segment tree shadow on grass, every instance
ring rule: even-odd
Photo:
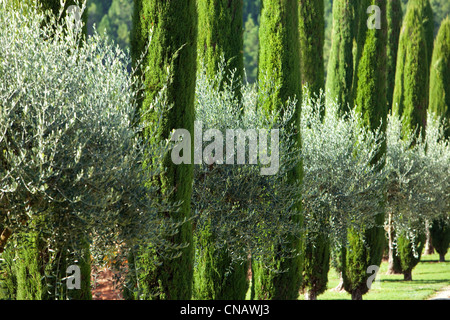
[[[403,283],[408,284],[406,283],[423,284],[432,284],[449,283],[449,280],[447,279],[433,279],[427,280],[423,279],[419,279],[415,280],[413,277],[413,280],[410,281],[406,281],[402,279],[381,279],[380,282],[384,282],[388,283],[390,282]]]

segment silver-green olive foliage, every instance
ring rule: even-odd
[[[55,21],[55,17],[48,17],[32,8],[23,6],[13,11],[4,1],[0,1],[0,210],[0,228],[10,228],[16,234],[30,227],[41,228],[49,234],[65,234],[68,241],[79,238],[82,234],[90,236],[99,248],[125,242],[132,244],[144,239],[157,242],[162,228],[168,232],[174,225],[167,222],[161,223],[163,218],[157,213],[175,204],[165,204],[158,199],[157,188],[149,183],[151,177],[158,174],[158,162],[167,146],[166,141],[159,144],[144,144],[139,134],[145,124],[135,125],[135,76],[127,71],[128,58],[118,47],[114,47],[97,35],[84,39],[78,29],[68,27],[65,20]],[[166,108],[162,92],[154,103],[154,109]],[[154,164],[154,170],[143,169],[143,160]],[[148,130],[156,130],[156,123]]]

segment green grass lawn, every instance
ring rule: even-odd
[[[412,276],[413,281],[403,281],[403,275],[386,275],[388,263],[383,262],[378,273],[377,282],[374,282],[373,287],[367,294],[363,296],[363,300],[424,300],[430,298],[440,290],[450,286],[450,251],[446,256],[446,262],[442,263],[438,262],[439,258],[437,254],[431,255],[423,255],[419,264],[413,269]],[[350,300],[351,296],[346,292],[336,292],[332,290],[339,284],[339,276],[333,268],[329,273],[329,279],[328,290],[323,294],[318,296],[318,300]]]

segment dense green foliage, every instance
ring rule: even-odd
[[[207,74],[215,74],[219,67],[219,63],[223,57],[227,63],[227,67],[231,70],[235,70],[235,76],[239,79],[243,79],[243,74],[244,70],[243,61],[243,0],[237,0],[227,1],[223,0],[206,0],[198,2],[198,22],[203,31],[198,33],[198,62],[205,65]]]
[[[398,48],[399,44],[399,40],[403,14],[400,0],[395,0],[391,1],[387,1],[387,7],[386,11],[387,19],[387,59],[386,66],[387,72],[386,83],[388,111],[392,108],[392,103],[395,80],[396,69]]]
[[[425,126],[427,108],[429,96],[428,93],[429,76],[427,43],[422,25],[422,15],[417,6],[409,6],[403,23],[402,30],[400,35],[395,84],[392,109],[393,113],[403,117],[403,128],[405,134],[417,129]]]
[[[437,116],[439,120],[444,122],[445,137],[450,138],[450,19],[447,17],[442,23],[436,38],[431,65],[430,76],[430,85],[429,110]],[[430,230],[432,242],[433,246],[440,255],[440,259],[442,260],[448,249],[450,241],[450,228],[448,220],[444,217],[433,221]]]
[[[425,40],[427,49],[427,56],[428,66],[430,66],[432,55],[434,43],[434,21],[433,10],[429,0],[410,0],[407,7],[412,6],[417,6],[418,9],[421,15],[421,23],[423,27]]]
[[[301,68],[301,77],[303,86],[307,84],[312,93],[319,94],[324,88],[324,65],[323,58],[325,29],[324,22],[324,1],[302,0],[299,3],[299,26],[300,46]]]
[[[312,95],[319,97],[324,88],[324,62],[323,58],[325,30],[324,1],[317,1],[303,0],[299,2],[299,26],[300,46],[301,74],[302,84],[307,86]],[[314,241],[305,243],[303,282],[302,287],[309,292],[307,294],[310,299],[314,299],[326,289],[330,255],[330,245],[328,235],[319,233]],[[326,224],[326,221],[321,222]]]
[[[387,28],[376,29],[369,29],[364,32],[365,39],[361,48],[361,57],[356,69],[356,94],[355,99],[356,111],[361,117],[363,126],[368,130],[373,131],[381,127],[385,131],[387,119],[386,84],[386,52]],[[359,299],[368,289],[366,282],[369,275],[367,270],[370,265],[380,266],[384,247],[384,231],[382,227],[384,220],[384,203],[380,204],[372,209],[376,225],[361,232],[350,229],[348,236],[348,246],[344,255],[344,268],[343,273],[344,287],[355,299]],[[381,10],[381,26],[387,25],[386,16],[386,0],[374,0],[365,2],[369,5],[377,5]],[[372,160],[377,161],[382,157],[386,147],[385,142]],[[364,15],[359,17],[360,25],[367,20]]]
[[[90,265],[89,247],[79,247],[71,245],[62,239],[58,241],[59,245],[55,248],[58,256],[58,260],[61,264],[53,267],[46,255],[45,251],[46,241],[41,233],[31,230],[29,234],[25,233],[20,235],[29,245],[25,245],[20,248],[16,256],[14,252],[10,254],[15,255],[11,267],[12,273],[8,276],[17,278],[17,288],[13,291],[9,291],[8,296],[23,300],[60,299],[65,297],[69,299],[91,299],[92,296],[89,281],[84,283],[82,290],[71,291],[65,290],[63,285],[52,288],[47,288],[47,282],[51,282],[43,277],[44,271],[49,274],[53,274],[61,278],[65,269],[71,264],[77,264],[81,269],[83,279],[90,279],[91,275]],[[54,15],[58,20],[60,12],[64,18],[65,12],[61,12],[60,1],[37,1],[37,3],[43,11],[50,10],[50,20]],[[66,1],[65,6],[65,11],[72,5],[82,5],[75,1]],[[87,11],[85,10],[81,18],[84,25],[87,20]],[[65,256],[66,252],[71,252],[72,257],[72,261],[68,264],[68,257]],[[86,37],[86,29],[83,24],[82,33]],[[87,244],[87,237],[81,237]]]
[[[432,244],[434,248],[440,256],[440,261],[443,262],[445,261],[445,256],[448,250],[450,243],[450,223],[448,215],[447,217],[442,217],[438,219],[433,220],[430,230]]]
[[[393,114],[402,118],[402,132],[405,137],[414,131],[418,134],[423,133],[426,125],[429,94],[429,65],[428,61],[430,37],[432,42],[433,34],[423,28],[429,21],[427,20],[429,8],[422,2],[418,4],[410,3],[407,10],[400,35],[393,103]],[[399,265],[406,279],[411,279],[411,271],[418,262],[424,245],[424,234],[422,230],[418,230],[413,236],[402,231],[396,235],[396,250],[394,250],[395,257],[399,259]],[[413,246],[411,241],[415,242]]]
[[[445,124],[445,133],[446,137],[450,137],[450,18],[448,18],[443,21],[435,42],[435,44],[431,66],[430,75],[430,85],[429,106],[429,110],[435,113]]]
[[[297,299],[302,289],[308,299],[315,299],[326,290],[331,264],[341,274],[342,286],[357,300],[369,290],[369,266],[379,266],[385,244],[383,224],[389,223],[390,256],[394,269],[408,281],[421,256],[429,223],[432,244],[443,260],[450,243],[449,201],[450,165],[450,25],[448,0],[185,0],[181,1],[139,0],[0,0],[0,299],[29,300],[92,299],[91,274],[113,260],[124,299],[247,299]],[[277,174],[266,176],[259,171],[267,168],[263,164],[223,165],[219,158],[215,163],[174,164],[169,147],[173,130],[182,128],[195,137],[194,118],[206,130],[224,135],[231,128],[280,132]],[[76,29],[59,4],[83,6],[82,29]],[[70,290],[67,268],[75,265],[81,267],[81,290]],[[381,7],[381,29],[369,29],[369,5]],[[205,162],[218,154],[212,143],[203,140]],[[312,100],[324,87],[327,94]]]
[[[233,77],[237,83],[243,80],[244,72],[243,45],[243,0],[228,1],[216,0],[214,1],[202,1],[198,2],[199,25],[205,28],[205,32],[200,32],[198,38],[198,64],[204,66],[206,75],[215,79],[223,58],[226,62],[226,74],[221,78],[226,81]],[[203,232],[198,234],[196,245],[199,249],[197,254],[197,258],[194,276],[194,298],[201,299],[213,299],[222,300],[229,299],[244,300],[248,287],[247,275],[248,269],[248,263],[240,261],[234,264],[227,247],[216,249],[213,231],[211,227],[205,226]],[[236,84],[235,89],[236,97],[239,101],[241,97],[240,86]],[[223,88],[223,83],[218,83],[219,89]]]
[[[352,98],[351,100],[353,77],[353,43],[355,36],[354,20],[355,18],[355,8],[351,1],[343,0],[338,0],[333,2],[333,17],[332,40],[328,64],[326,84],[326,98],[331,101],[335,99],[345,112],[352,106]]]
[[[259,79],[263,85],[267,79],[274,83],[274,90],[269,93],[269,98],[261,107],[268,112],[278,112],[285,102],[292,98],[298,100],[290,123],[296,128],[300,128],[301,88],[299,37],[298,4],[296,1],[278,0],[264,0],[262,4],[260,32]],[[273,259],[270,266],[266,266],[261,263],[252,264],[256,299],[297,299],[301,281],[301,253],[302,243],[300,235],[290,237],[285,245],[292,251],[293,256],[277,258],[277,252],[282,251],[283,245],[279,244],[274,247]],[[302,166],[300,162],[293,170],[290,177],[293,184],[302,179]],[[300,130],[298,130],[297,137],[293,137],[296,144],[300,144]],[[292,224],[301,224],[300,216],[293,218]],[[295,205],[300,210],[300,203]]]
[[[133,20],[133,28],[131,36],[133,62],[135,66],[144,53],[143,64],[150,67],[144,71],[143,89],[144,95],[140,109],[140,120],[147,126],[144,130],[144,139],[157,140],[170,139],[172,130],[183,128],[189,131],[193,136],[194,120],[194,102],[197,56],[197,27],[196,0],[163,2],[155,1],[136,1]],[[192,226],[190,220],[181,225],[178,233],[173,235],[167,235],[167,241],[174,245],[183,246],[180,256],[170,260],[171,252],[160,253],[162,262],[157,268],[155,278],[159,282],[154,291],[160,293],[159,298],[172,300],[191,298],[192,290],[193,265],[194,249],[193,245]],[[193,164],[186,164],[174,165],[169,152],[163,158],[164,173],[160,175],[159,184],[163,197],[171,202],[182,202],[178,210],[165,213],[180,223],[191,218],[190,198],[192,190]],[[151,110],[152,102],[164,87],[167,104],[174,107],[163,111],[160,128],[156,135],[150,134],[147,129],[159,120]],[[150,248],[148,254],[153,256],[155,248]],[[153,281],[142,286],[154,286]],[[151,158],[147,164],[151,169]],[[150,36],[152,41],[148,47]]]
[[[117,44],[124,50],[130,47],[130,39],[129,39],[131,27],[131,19],[134,2],[129,0],[113,0],[109,7],[107,3],[103,4],[107,10],[103,16],[101,11],[105,9],[100,2],[98,8],[94,2],[89,8],[89,20],[94,20],[100,18],[99,22],[96,27],[99,34],[103,35],[103,32],[107,34],[109,39],[113,40]],[[91,12],[95,15],[93,19],[90,18]],[[92,31],[92,25],[90,25]]]
[[[106,253],[120,243],[133,246],[144,240],[156,243],[160,238],[158,229],[172,225],[157,218],[157,211],[168,206],[157,207],[158,195],[152,186],[143,184],[159,172],[142,172],[143,148],[158,163],[165,145],[144,145],[138,134],[142,128],[132,126],[136,106],[134,93],[132,89],[133,79],[127,72],[125,54],[117,48],[113,48],[98,37],[91,37],[86,43],[81,32],[76,32],[62,20],[56,23],[54,15],[47,16],[29,7],[13,12],[0,2],[1,42],[13,46],[0,45],[2,77],[0,89],[0,147],[2,151],[0,183],[2,245],[0,249],[8,258],[0,261],[1,277],[7,288],[1,292],[8,298],[41,299],[91,299],[90,286],[90,263],[100,265]],[[69,265],[79,265],[81,273],[81,290],[70,291],[66,284],[66,270]],[[4,241],[5,230],[11,230],[12,236]],[[123,246],[124,254],[129,249]]]

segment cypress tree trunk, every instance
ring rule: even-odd
[[[198,2],[198,14],[199,24],[203,29],[198,35],[198,65],[204,64],[207,75],[213,78],[217,71],[222,58],[226,60],[226,78],[234,72],[234,78],[239,81],[243,81],[244,73],[243,36],[243,0],[206,0]],[[220,300],[244,300],[248,287],[247,273],[248,269],[248,261],[240,262],[233,262],[231,256],[226,247],[219,249],[215,248],[215,238],[210,228],[206,228],[198,236],[197,243],[198,259],[194,273],[194,298],[205,300],[215,299]],[[240,100],[241,96],[240,86],[236,86],[235,96]],[[224,84],[218,84],[220,88]]]
[[[192,138],[194,123],[194,102],[197,58],[197,20],[196,1],[192,0],[178,1],[168,1],[152,0],[152,1],[135,1],[135,14],[133,21],[132,46],[132,55],[135,65],[147,43],[150,31],[153,27],[152,41],[143,63],[150,68],[144,74],[145,97],[142,99],[140,108],[142,121],[147,121],[151,124],[155,119],[155,113],[145,113],[149,108],[152,101],[165,84],[167,85],[167,99],[168,105],[173,105],[171,109],[163,111],[161,126],[155,136],[149,136],[144,128],[144,138],[157,140],[170,138],[172,130],[182,128],[188,130]],[[168,259],[166,255],[157,257],[162,263],[155,268],[153,258],[147,257],[148,270],[154,270],[155,274],[147,277],[153,281],[139,284],[147,291],[160,291],[159,299],[179,300],[180,299],[191,299],[193,274],[193,243],[192,226],[189,221],[182,224],[177,234],[166,237],[166,241],[173,245],[188,245],[181,250],[181,256],[173,259]],[[193,168],[192,164],[174,165],[168,152],[163,159],[163,166],[166,171],[160,175],[159,179],[162,195],[171,202],[183,201],[177,212],[165,212],[165,216],[180,222],[191,217],[190,199],[192,190]],[[149,249],[147,255],[154,255],[153,249]],[[154,279],[158,280],[156,289]],[[174,252],[164,252],[169,255]]]
[[[324,8],[324,1],[308,0],[299,0],[299,35],[300,39],[301,73],[302,85],[307,84],[312,94],[319,94],[324,88],[324,63],[323,52],[325,33]]]
[[[328,65],[326,84],[327,104],[336,99],[343,112],[347,111],[351,107],[352,103],[351,97],[353,76],[353,43],[355,35],[355,28],[354,24],[355,14],[355,4],[350,0],[335,0],[333,3],[333,19],[332,40]]]
[[[399,50],[397,61],[397,69],[393,101],[393,107],[392,112],[396,115],[404,117],[402,121],[402,130],[404,134],[408,134],[417,128],[421,130],[425,127],[426,122],[429,94],[429,84],[428,43],[422,22],[424,18],[423,7],[414,4],[414,2],[408,5],[407,11],[400,36]],[[426,238],[424,232],[418,231],[415,237],[417,239],[414,247],[404,232],[397,235],[397,250],[400,268],[404,274],[406,279],[411,279],[411,271],[419,261]]]
[[[363,124],[368,130],[376,131],[381,124],[382,130],[386,129],[387,108],[386,97],[386,50],[387,32],[386,9],[386,0],[371,0],[366,2],[367,6],[376,4],[380,9],[381,29],[369,29],[364,33],[365,37],[364,44],[361,48],[361,58],[358,64],[356,88],[356,110],[361,116]],[[362,299],[362,295],[368,291],[367,282],[369,275],[366,270],[372,265],[379,266],[381,263],[385,240],[383,227],[384,221],[384,203],[380,202],[382,213],[378,213],[374,219],[375,226],[364,230],[356,230],[352,228],[348,231],[348,241],[349,245],[344,256],[344,270],[343,274],[345,290],[351,293],[353,299]],[[379,161],[386,149],[386,145],[383,145],[373,161]],[[366,17],[360,16],[360,24],[368,19]]]
[[[276,110],[290,98],[297,98],[298,102],[293,117],[292,122],[295,127],[299,129],[301,101],[301,84],[299,39],[298,2],[287,0],[263,0],[262,5],[260,35],[259,82],[269,81],[274,83],[277,89],[272,91],[271,98],[262,108],[269,111]],[[283,252],[281,244],[275,244],[272,261],[265,266],[262,262],[252,262],[255,299],[285,300],[297,299],[302,279],[302,258],[300,254],[288,258]],[[288,251],[300,251],[302,247],[302,240],[293,236],[288,241]],[[302,178],[302,165],[300,162],[290,175],[291,183]],[[302,225],[301,218],[297,218],[291,222],[297,225]],[[300,131],[295,142],[300,143]],[[296,205],[300,211],[300,202]],[[282,270],[286,272],[275,272]]]

